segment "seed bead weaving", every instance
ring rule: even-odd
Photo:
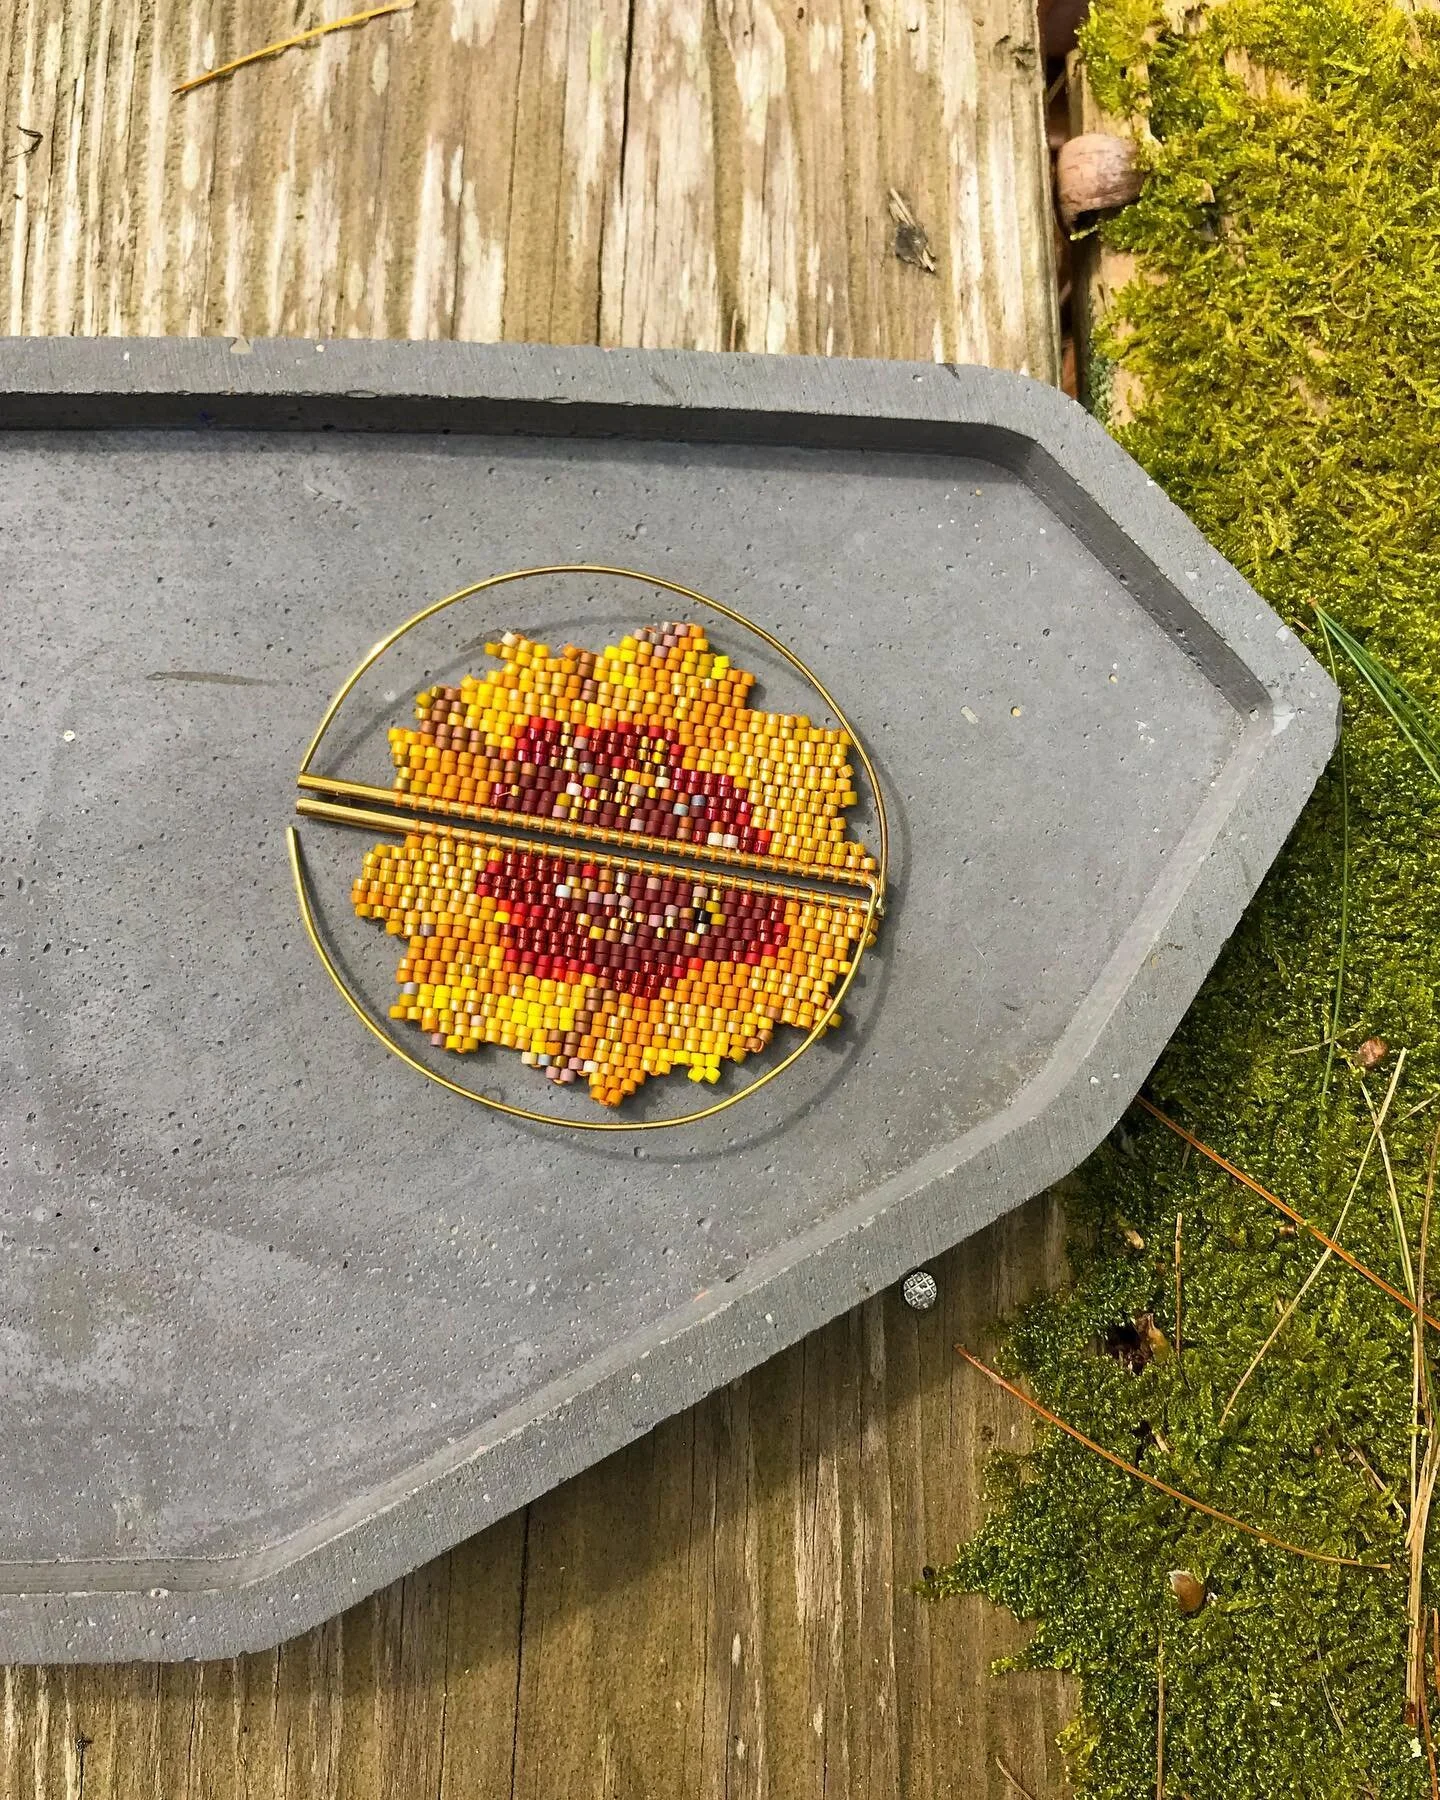
[[[644,629],[597,654],[570,646],[557,653],[514,632],[485,648],[502,663],[497,671],[426,691],[417,698],[418,729],[390,732],[397,801],[438,811],[506,813],[740,852],[820,873],[873,871],[876,865],[862,844],[846,837],[844,809],[856,801],[848,735],[798,717],[755,710],[744,703],[757,677],[712,651],[699,625],[669,624]]]
[[[645,868],[596,851],[574,852],[422,830],[370,849],[352,895],[356,913],[407,939],[391,1018],[417,1025],[434,1045],[462,1053],[501,1044],[560,1084],[587,1082],[591,1098],[613,1108],[651,1077],[686,1068],[691,1080],[716,1082],[726,1061],[737,1063],[768,1046],[777,1023],[814,1031],[866,932],[866,905],[690,868]],[[756,677],[715,653],[696,624],[646,627],[597,654],[568,646],[557,652],[512,632],[487,649],[500,668],[417,696],[417,728],[391,731],[395,801],[411,808],[566,828],[576,836],[711,853],[835,880],[865,880],[877,867],[862,843],[846,836],[845,809],[856,802],[848,734],[745,704]]]

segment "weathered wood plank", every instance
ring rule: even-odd
[[[1034,22],[1025,0],[809,0],[530,0],[432,0],[177,97],[174,82],[291,30],[295,14],[269,0],[18,0],[0,22],[0,140],[8,186],[0,190],[0,323],[6,331],[498,337],[968,359],[1054,376],[1056,338]],[[898,259],[887,195],[901,192],[929,238],[935,273]]]
[[[1094,345],[1097,328],[1111,312],[1115,296],[1136,276],[1136,260],[1131,254],[1103,244],[1093,228],[1072,245],[1074,276],[1073,316],[1080,395],[1094,403]],[[1078,50],[1070,52],[1066,65],[1071,134],[1104,133],[1131,136],[1130,125],[1103,112],[1086,80],[1084,60]],[[1132,416],[1139,395],[1135,376],[1127,367],[1108,371],[1104,416],[1109,424],[1119,426]]]
[[[997,1757],[1039,1798],[1065,1791],[1056,1739],[1069,1694],[1050,1677],[989,1678],[989,1664],[1019,1647],[1023,1632],[977,1601],[928,1606],[911,1591],[927,1561],[940,1559],[979,1523],[984,1456],[1026,1442],[1027,1422],[990,1384],[955,1364],[951,1343],[992,1344],[997,1320],[1064,1268],[1060,1204],[1047,1196],[936,1263],[942,1304],[916,1317],[891,1294],[872,1301],[491,1531],[279,1651],[202,1666],[5,1671],[0,1700],[0,1790],[8,1800],[275,1800],[472,1800],[472,1796],[590,1794],[647,1800],[900,1794],[922,1800],[1013,1795]]]
[[[178,99],[172,83],[322,16],[270,0],[15,0],[0,13],[0,330],[453,336],[953,358],[1055,374],[1058,351],[1034,21],[1025,0],[434,0]],[[992,1444],[1023,1442],[1025,1421],[949,1352],[955,1336],[984,1343],[999,1315],[1064,1270],[1057,1204],[1039,1200],[937,1265],[943,1305],[918,1319],[889,1295],[870,1303],[532,1507],[306,1637],[265,1655],[197,1667],[5,1671],[0,1689],[0,1793],[8,1800],[472,1800],[493,1795],[654,1797],[1011,1795],[998,1755],[1039,1800],[1063,1791],[1055,1738],[1067,1696],[1054,1680],[989,1680],[988,1663],[1019,1643],[1017,1628],[976,1604],[922,1605],[911,1584],[978,1522],[982,1460]],[[892,189],[924,230],[935,272],[897,256]]]

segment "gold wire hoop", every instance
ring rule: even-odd
[[[304,779],[345,700],[370,668],[408,633],[447,608],[478,593],[529,578],[575,574],[614,577],[647,584],[709,608],[761,639],[807,682],[846,733],[867,777],[874,805],[878,839],[876,865],[860,931],[846,973],[830,1002],[803,1041],[772,1067],[736,1093],[703,1108],[663,1119],[620,1121],[571,1119],[513,1104],[463,1086],[424,1064],[374,1019],[343,976],[320,936],[296,827],[287,828],[287,854],[305,934],[336,989],[360,1022],[401,1062],[449,1092],[510,1117],[569,1130],[593,1132],[654,1131],[698,1123],[740,1104],[786,1071],[825,1034],[854,981],[878,920],[883,916],[889,857],[889,833],[883,795],[875,767],[850,721],[815,673],[777,638],[742,613],[695,590],[654,575],[608,565],[560,564],[511,571],[473,583],[424,607],[380,641],[367,654],[335,694],[301,761],[297,779]],[[415,831],[449,835],[456,830],[417,815],[412,819],[397,819],[391,828],[399,836]],[[595,848],[582,853],[607,862],[619,860]],[[373,815],[353,820],[380,829]],[[568,835],[584,844],[585,833],[582,827]],[[825,903],[838,903],[839,896],[826,893]],[[332,819],[342,809],[326,808]]]

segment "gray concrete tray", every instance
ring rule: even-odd
[[[0,1660],[215,1656],[267,1644],[323,1618],[623,1444],[1062,1176],[1102,1138],[1134,1094],[1273,858],[1335,742],[1336,695],[1299,642],[1076,405],[1035,383],[979,369],[431,344],[18,341],[0,345],[0,593],[5,607],[3,713],[3,1211],[0,1215]],[[483,574],[557,560],[636,566],[730,601],[795,646],[828,682],[876,756],[897,835],[890,912],[838,1032],[746,1105],[684,1132],[602,1140],[513,1123],[453,1098],[388,1057],[347,1012],[303,939],[283,853],[299,755],[340,679],[378,637],[425,602]],[[335,763],[386,781],[383,730],[432,672],[474,665],[497,629],[603,635],[672,612],[669,601],[559,577],[551,589],[486,596],[358,691]],[[364,840],[306,825],[327,934],[374,1005],[388,997],[396,945],[350,917],[344,895]],[[758,663],[767,703],[791,710],[784,667]]]

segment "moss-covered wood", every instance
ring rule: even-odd
[[[1069,1740],[1086,1796],[1155,1795],[1160,1645],[1165,1685],[1165,1792],[1194,1800],[1429,1795],[1421,1728],[1405,1717],[1407,1529],[1412,1458],[1412,1338],[1404,1311],[1337,1262],[1325,1269],[1220,1424],[1227,1397],[1314,1264],[1317,1246],[1138,1112],[1084,1169],[1072,1209],[1076,1285],[1022,1314],[1008,1342],[1009,1364],[1052,1409],[1177,1487],[1305,1545],[1392,1561],[1390,1574],[1326,1568],[1254,1544],[1149,1492],[1070,1441],[1052,1435],[1034,1456],[997,1465],[991,1520],[933,1586],[982,1593],[1038,1623],[1028,1661],[1080,1674],[1084,1701]],[[1364,0],[1237,0],[1207,13],[1161,15],[1142,0],[1098,0],[1082,42],[1099,104],[1131,121],[1152,167],[1142,199],[1104,227],[1110,244],[1137,257],[1138,274],[1100,326],[1091,363],[1102,417],[1108,368],[1127,371],[1123,442],[1296,629],[1315,635],[1313,605],[1323,605],[1440,716],[1440,19]],[[1156,1101],[1327,1230],[1334,1226],[1371,1130],[1361,1080],[1379,1103],[1399,1048],[1408,1052],[1387,1138],[1412,1247],[1418,1238],[1440,1060],[1440,788],[1373,698],[1342,662],[1349,803],[1348,941],[1336,1058],[1327,1091],[1325,1039],[1336,992],[1344,881],[1344,812],[1338,761],[1150,1084]],[[1346,1246],[1395,1283],[1404,1274],[1380,1158],[1372,1158],[1344,1231]],[[1143,1366],[1104,1351],[1117,1325],[1148,1313],[1174,1337],[1176,1214],[1181,1214],[1184,1350]],[[1187,1617],[1172,1592],[1170,1570],[1199,1575],[1209,1598]],[[1368,1074],[1351,1053],[1378,1034],[1391,1054]]]

